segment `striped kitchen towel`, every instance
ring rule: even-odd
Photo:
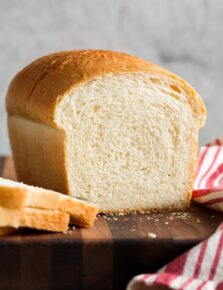
[[[223,290],[223,222],[214,234],[208,239],[204,241],[159,270],[159,271],[153,274],[144,274],[134,277],[127,286],[127,290],[136,290],[159,289],[158,286],[165,287],[170,289],[199,290]],[[199,203],[217,210],[223,211],[223,140],[218,139],[205,147],[201,147],[199,152],[198,165],[193,194],[193,200]]]
[[[193,200],[206,206],[210,207],[214,209],[223,211],[223,143],[221,139],[217,139],[211,144],[209,144],[205,147],[201,147],[199,152],[198,165],[193,194]]]

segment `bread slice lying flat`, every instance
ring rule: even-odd
[[[206,111],[202,99],[190,85],[174,74],[160,67],[133,56],[116,52],[87,50],[61,52],[43,57],[34,62],[18,73],[11,83],[7,95],[8,124],[11,143],[18,178],[23,182],[52,189],[86,199],[97,204],[103,213],[130,212],[143,212],[185,209],[190,202],[197,160],[198,131],[205,121]]]
[[[26,207],[41,209],[57,210],[71,214],[71,222],[76,224],[87,228],[92,227],[95,220],[98,209],[95,205],[92,205],[84,201],[79,200],[75,198],[67,196],[57,192],[36,187],[28,185],[14,181],[2,178],[0,178],[0,206],[3,207],[17,208]]]
[[[40,230],[44,230],[58,232],[66,232],[68,228],[69,220],[69,214],[62,212],[54,210],[33,209],[29,208],[21,208],[17,209],[7,208],[0,207],[0,227],[14,227],[12,228],[26,227]]]

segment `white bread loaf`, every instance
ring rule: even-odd
[[[130,55],[115,52],[86,50],[87,51],[71,51],[56,53],[40,58],[18,73],[11,83],[7,95],[7,103],[9,134],[18,178],[23,182],[56,190],[96,203],[103,213],[145,212],[184,209],[189,206],[197,161],[198,131],[205,121],[206,110],[202,100],[195,90],[182,79],[167,70]]]
[[[56,210],[70,214],[71,222],[77,225],[89,228],[93,226],[98,210],[98,208],[94,205],[90,204],[85,201],[68,196],[62,194],[54,191],[32,186],[21,183],[3,178],[0,177],[0,207],[13,208],[21,208],[26,207],[39,209]]]

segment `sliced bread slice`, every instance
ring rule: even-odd
[[[48,210],[28,208],[22,208],[18,209],[6,208],[0,207],[0,227],[14,227],[12,228],[26,227],[41,230],[51,231],[58,232],[66,232],[68,228],[69,220],[69,214],[62,212],[54,210]]]
[[[15,208],[27,207],[34,208],[53,210],[57,210],[71,214],[71,222],[76,224],[87,228],[92,227],[98,212],[98,207],[94,205],[70,196],[64,195],[60,193],[54,191],[32,186],[28,185],[18,182],[2,178],[0,178],[0,206],[4,207]]]

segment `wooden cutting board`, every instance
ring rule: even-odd
[[[18,233],[0,238],[0,290],[35,290],[39,289],[44,290],[105,290],[124,290],[128,281],[136,274],[155,271],[169,261],[209,236],[214,232],[223,219],[223,214],[197,205],[193,204],[187,212],[181,213],[149,214],[118,216],[99,216],[93,229],[72,229],[66,234],[48,233],[25,229]],[[16,178],[12,158],[0,157],[0,175],[12,179]]]

